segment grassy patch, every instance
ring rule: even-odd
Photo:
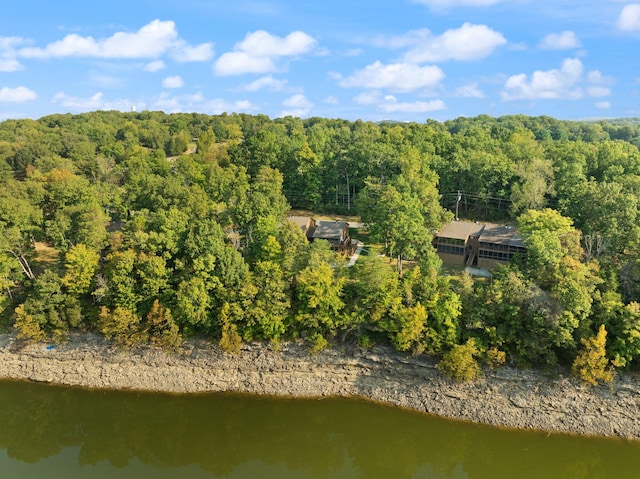
[[[441,275],[448,276],[451,280],[451,282],[454,287],[460,284],[462,280],[462,277],[465,271],[465,266],[461,265],[453,265],[443,264],[441,271]],[[476,284],[485,284],[489,282],[490,278],[483,277],[477,276],[471,276]]]
[[[360,217],[355,215],[328,214],[316,212],[309,210],[298,209],[294,209],[287,212],[288,216],[302,216],[309,217],[313,218],[317,220],[334,221],[345,221],[351,223],[360,223]]]
[[[34,273],[37,275],[45,270],[58,267],[60,258],[60,252],[55,248],[43,242],[35,242],[36,257],[33,265]]]

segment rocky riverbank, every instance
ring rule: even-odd
[[[355,396],[450,418],[512,428],[545,430],[588,435],[611,436],[640,440],[640,378],[635,375],[618,375],[611,386],[585,387],[563,373],[547,373],[506,368],[487,372],[484,379],[468,384],[452,382],[441,375],[430,358],[401,355],[388,348],[378,346],[371,349],[329,350],[313,355],[301,344],[285,343],[277,350],[262,344],[246,344],[238,355],[229,355],[205,341],[193,341],[184,345],[181,352],[173,354],[150,348],[132,351],[121,351],[97,336],[79,335],[60,345],[26,344],[8,334],[0,336],[0,377],[105,389],[132,389],[181,393],[213,391],[230,391],[294,397]]]

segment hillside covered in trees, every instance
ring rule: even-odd
[[[589,358],[608,359],[614,367],[634,367],[640,356],[640,126],[637,121],[566,122],[547,117],[462,118],[442,123],[374,123],[316,118],[271,120],[267,116],[99,112],[76,115],[53,115],[36,120],[8,120],[0,123],[0,312],[6,325],[14,324],[22,338],[54,341],[73,329],[99,331],[124,346],[150,342],[174,349],[185,336],[202,335],[214,338],[227,350],[236,350],[242,341],[305,338],[313,348],[323,348],[329,341],[360,342],[390,341],[398,350],[441,355],[459,365],[466,356],[492,364],[507,361],[526,365],[588,363]],[[431,243],[433,233],[450,218],[457,201],[461,217],[515,223],[526,242],[527,256],[495,272],[491,281],[475,281],[466,274],[453,278],[445,274]],[[298,226],[286,219],[290,208],[361,216],[367,227],[367,240],[381,244],[387,256],[363,255],[352,269],[321,240],[309,244]],[[413,262],[401,275],[389,263],[391,257]],[[43,261],[43,248],[54,257]]]

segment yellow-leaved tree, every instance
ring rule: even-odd
[[[614,373],[613,368],[609,365],[609,361],[606,357],[606,340],[607,332],[604,325],[601,325],[596,336],[586,339],[582,339],[583,349],[573,362],[572,369],[573,374],[577,376],[586,383],[595,386],[601,381],[605,383],[609,383],[613,381]]]

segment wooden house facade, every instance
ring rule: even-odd
[[[313,218],[301,216],[290,216],[288,219],[298,224],[309,241],[312,242],[317,239],[328,241],[332,249],[345,253],[349,253],[352,249],[349,231],[349,223],[343,221],[317,220]]]
[[[484,269],[490,269],[498,265],[506,263],[516,255],[525,253],[526,249],[522,238],[518,235],[517,230],[511,226],[488,223],[482,223],[462,221],[454,221],[444,226],[436,235],[434,239],[434,245],[443,263],[473,267]]]

